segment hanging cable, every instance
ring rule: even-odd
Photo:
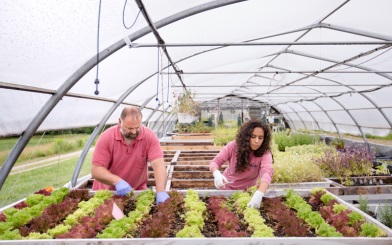
[[[97,39],[97,55],[96,72],[96,77],[95,82],[94,82],[96,86],[95,95],[98,95],[99,93],[98,86],[100,82],[98,78],[99,70],[99,45],[100,27],[100,22],[101,4],[101,0],[100,0],[99,4],[98,19]]]
[[[127,2],[127,0],[125,0],[125,2],[123,10],[123,19],[122,17],[123,21],[123,24],[126,29],[131,29],[133,27],[137,20],[141,11],[140,9],[133,23],[130,27],[127,27],[125,23],[125,10]]]
[[[171,104],[169,104],[169,91],[170,93],[169,89],[170,91],[169,86],[170,88],[169,83],[169,75],[170,77],[169,73],[170,67],[169,65],[167,67],[168,74],[167,75],[167,102],[169,106],[167,107],[171,107]],[[168,58],[168,65],[169,64],[169,60]]]
[[[159,87],[159,80],[160,72],[159,68],[160,64],[159,59],[160,56],[159,51],[159,44],[157,47],[158,54],[157,57],[157,85],[156,96],[156,100],[158,103],[159,106],[160,104],[158,97],[159,93],[158,95]]]

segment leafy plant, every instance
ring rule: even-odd
[[[200,115],[201,110],[200,107],[199,103],[198,103],[194,101],[195,95],[195,93],[188,89],[189,90],[185,90],[183,94],[176,97],[174,111],[178,113],[188,113],[192,115]]]
[[[319,166],[314,162],[314,158],[320,157],[323,153],[325,149],[330,147],[322,143],[318,143],[320,144],[295,146],[291,147],[286,147],[286,151],[284,152],[277,150],[276,144],[272,144],[272,151],[274,158],[274,162],[273,166],[274,168],[273,183],[290,183],[307,182],[322,181],[324,176]]]
[[[310,145],[315,143],[315,138],[311,135],[299,133],[297,134],[293,134],[285,132],[275,132],[271,135],[273,135],[273,140],[278,146],[279,151],[285,151],[287,146],[288,147],[289,147],[301,145]]]
[[[392,228],[392,206],[391,206],[386,203],[383,210],[381,209],[380,208],[379,213],[380,221],[386,225],[387,226],[391,228]]]
[[[214,144],[218,146],[223,146],[235,139],[238,128],[235,127],[231,128],[220,127],[212,131],[212,133],[214,136]]]
[[[382,162],[382,164],[376,167],[376,174],[380,174],[389,175],[390,173],[388,166],[388,163],[386,162]]]
[[[364,200],[362,197],[362,195],[360,195],[359,198],[359,209],[365,213],[369,214],[370,209],[368,204],[368,200],[367,196]]]
[[[373,164],[374,156],[375,156],[374,152],[367,152],[366,149],[356,146],[351,149],[347,147],[340,151],[332,148],[326,150],[323,156],[314,159],[315,162],[320,168],[323,171],[324,175],[329,177],[333,176],[339,179],[342,184],[348,185],[352,184],[351,176],[366,176],[372,174],[373,170],[372,168]]]
[[[344,140],[339,138],[335,138],[334,142],[333,140],[331,144],[331,145],[336,146],[334,147],[338,150],[343,150],[345,146],[345,144]]]

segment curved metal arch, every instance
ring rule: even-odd
[[[6,179],[16,161],[27,144],[38,128],[52,110],[67,92],[88,72],[97,65],[97,59],[99,63],[117,51],[126,46],[126,44],[123,38],[91,58],[82,66],[78,69],[65,81],[40,110],[15,144],[0,170],[0,191]],[[199,13],[224,6],[240,2],[245,0],[216,0],[216,1],[200,5],[178,13],[158,21],[155,26],[158,28],[168,25],[174,22]],[[141,38],[151,32],[149,25],[137,31],[128,36],[129,40],[133,40]]]
[[[306,108],[302,105],[299,103],[296,104],[300,106],[310,115],[310,116],[316,124],[319,130],[321,131],[321,129],[318,123],[314,117],[311,113],[311,112],[306,109],[308,108]],[[299,114],[297,112],[298,117],[301,118],[302,123],[305,125],[305,129],[307,129],[306,125]],[[291,108],[288,104],[287,106],[289,106]]]
[[[165,104],[167,102],[163,102],[159,104],[158,104],[147,118],[144,122],[143,120],[143,125],[146,126],[148,125],[149,121],[159,108]]]
[[[306,125],[303,120],[293,108],[289,105],[287,105],[291,110],[292,108],[292,110],[297,116],[300,120],[304,126],[305,130],[306,129]]]
[[[342,139],[342,137],[340,131],[335,122],[330,116],[325,109],[316,102],[315,101],[311,101],[315,104],[322,110],[329,119],[334,127],[335,127],[336,131],[337,132],[340,139]]]
[[[387,79],[392,81],[392,76],[385,74],[381,73],[377,73],[377,71],[373,69],[371,69],[365,66],[357,65],[349,63],[345,63],[346,66],[354,67],[360,69],[374,72],[374,73]],[[365,94],[359,91],[355,90],[368,100],[369,102],[375,106],[375,108],[379,110],[379,111],[392,128],[392,123],[390,119],[387,116],[375,102]],[[325,58],[317,57],[309,54],[301,53],[303,52],[289,51],[292,53],[301,56],[317,59],[333,63],[339,63],[338,61]],[[331,81],[340,84],[339,82],[327,79],[329,81]],[[346,85],[341,85],[348,87],[352,89],[350,86]],[[317,77],[320,79],[324,79],[326,78]]]
[[[167,120],[164,120],[168,122],[165,127],[164,124],[160,124],[162,125],[158,128],[158,133],[162,128],[163,126],[163,131],[162,129],[163,135],[167,135],[165,134],[167,133],[163,133],[166,132],[166,129],[170,126],[171,122],[171,120],[174,116],[174,113],[169,113],[169,114],[166,119]],[[169,118],[170,116],[170,120]]]
[[[338,84],[353,90],[351,91],[359,94],[369,101],[374,107],[378,109],[382,116],[383,115],[386,120],[390,125],[392,127],[391,123],[387,116],[385,114],[376,103],[367,96],[365,95],[365,91],[360,91],[355,89],[348,85],[343,84],[339,82],[331,80],[332,79],[325,79],[327,80]],[[327,97],[337,102],[346,112],[352,119],[360,132],[363,138],[366,145],[368,151],[370,150],[368,142],[364,133],[363,132],[362,127],[360,126],[355,118],[347,108],[346,108],[339,102],[336,99],[332,98],[337,96],[329,96],[324,93],[320,92]],[[325,59],[320,57],[316,57],[311,55],[305,55],[303,54],[302,56],[313,58],[326,61],[337,64],[342,62],[335,61],[330,59]],[[378,72],[374,70],[363,66],[357,66],[350,64],[347,63],[348,65],[349,66],[370,71],[376,73]],[[302,80],[315,75],[307,75],[303,78],[301,78],[291,82],[292,83]],[[380,73],[377,75],[381,75],[386,78],[390,80],[392,79],[392,77],[389,76],[385,74],[380,74]],[[318,90],[313,88],[309,88],[311,89],[319,92],[321,91]],[[313,98],[310,100],[314,101],[318,98]],[[285,50],[280,53],[286,52],[285,53],[289,51]],[[347,93],[351,93],[349,92],[339,94],[341,95]],[[320,79],[324,79],[326,78],[317,77]],[[338,133],[340,138],[342,137],[341,136],[339,132]],[[278,68],[275,66],[270,66],[276,68]],[[275,90],[282,88],[280,87],[281,88],[276,88]],[[283,67],[278,69],[283,69],[284,71]],[[382,87],[384,86],[380,86],[380,88]],[[270,93],[271,91],[267,92]],[[295,53],[294,50],[293,53]],[[336,125],[335,128],[337,128]],[[322,97],[317,97],[320,98]]]
[[[290,124],[291,121],[291,128],[293,128],[296,132],[297,130],[297,128],[294,122],[294,120],[292,120],[289,114],[290,113],[285,112],[287,113],[283,113],[290,119],[286,121]],[[284,117],[285,119],[287,118],[285,117]]]
[[[360,91],[355,89],[348,85],[343,84],[339,82],[329,79],[318,77],[320,79],[324,79],[338,84],[353,90],[351,91],[359,94],[370,102],[380,113],[386,120],[390,125],[392,127],[391,121],[389,119],[377,104],[370,98],[364,93],[367,91]],[[343,106],[342,103],[338,102],[336,99],[332,98],[337,96],[329,96],[325,95],[325,97],[327,97],[337,102],[346,112],[352,119],[360,132],[362,137],[363,138],[368,151],[370,151],[369,145],[366,136],[363,131],[361,126],[360,126],[355,118],[348,109]],[[324,59],[322,58],[309,55],[305,55],[308,57],[322,60],[334,63],[339,63],[339,62],[332,60],[328,59]],[[357,66],[350,64],[346,64],[349,66],[371,71],[372,71],[376,73],[378,72],[374,70],[363,66]],[[392,77],[389,76],[385,74],[378,74],[390,80],[392,79]],[[341,134],[338,130],[339,138],[341,138]],[[309,88],[314,90],[319,92],[317,89]],[[316,100],[318,98],[313,98],[312,101]],[[339,94],[341,95],[349,92]],[[303,78],[296,80],[302,80]],[[334,123],[335,128],[337,128],[335,124]],[[293,81],[293,83],[295,82],[297,81]],[[278,68],[281,69],[283,68]],[[384,86],[379,86],[382,87]],[[322,97],[317,97],[320,98]]]
[[[344,105],[334,98],[330,98],[333,100],[341,106],[352,119],[359,130],[364,140],[368,153],[370,150],[370,149],[366,136],[363,131],[361,125],[360,127],[356,119],[352,115],[349,109],[348,111],[347,108],[344,107]],[[341,140],[341,135],[340,138]]]
[[[161,117],[165,115],[164,114],[167,112],[163,111],[162,112],[156,119],[156,121],[157,123]],[[153,132],[156,127],[156,122],[153,127],[151,127],[151,130],[153,130]]]

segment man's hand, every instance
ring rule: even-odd
[[[214,179],[214,183],[216,188],[219,189],[227,183],[228,183],[228,181],[226,177],[221,174],[219,170],[215,170],[213,173]]]
[[[170,196],[164,191],[162,192],[157,192],[156,195],[156,205],[161,204],[159,203],[164,203]]]
[[[121,180],[115,184],[116,192],[117,190],[118,195],[123,196],[128,195],[126,194],[132,191],[132,187],[125,181],[123,180]]]
[[[264,196],[264,193],[258,190],[253,194],[253,195],[250,201],[247,205],[248,207],[252,207],[258,209],[260,208],[260,205]]]

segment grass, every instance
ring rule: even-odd
[[[79,155],[75,157],[60,163],[49,166],[36,169],[22,173],[8,176],[0,192],[0,208],[13,203],[43,188],[51,186],[58,188],[63,186],[71,180]],[[80,172],[79,177],[89,174],[91,170],[91,160],[92,154],[91,152],[87,155]]]
[[[17,165],[30,160],[39,160],[46,157],[53,156],[63,153],[71,152],[81,150],[87,141],[90,136],[86,134],[65,134],[63,135],[45,135],[44,137],[38,136],[33,136],[25,148],[22,152],[15,164]],[[6,138],[0,139],[0,162],[2,163],[5,161],[18,139],[19,138],[14,137],[10,138]]]

